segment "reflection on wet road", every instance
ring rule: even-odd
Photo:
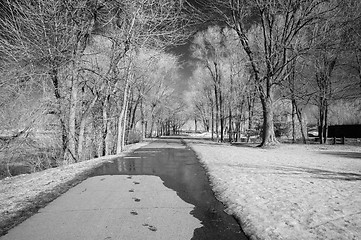
[[[195,154],[191,149],[183,144],[180,139],[161,139],[135,151],[134,153],[107,163],[96,169],[93,176],[108,175],[152,175],[160,177],[166,187],[173,189],[182,200],[195,206],[191,214],[196,218],[200,220],[203,226],[194,230],[193,239],[197,240],[200,239],[247,239],[244,235],[234,218],[224,213],[224,208],[222,204],[216,200],[210,187],[204,170],[199,163]]]

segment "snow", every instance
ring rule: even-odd
[[[187,144],[195,150],[208,172],[212,187],[218,197],[227,207],[227,212],[236,216],[239,220],[245,233],[252,239],[345,239],[361,239],[361,147],[346,146],[294,145],[282,145],[278,148],[264,149],[246,146],[233,146],[196,140],[187,140]]]
[[[30,214],[38,207],[40,207],[49,202],[68,189],[73,185],[84,179],[92,170],[105,162],[110,161],[120,156],[124,156],[128,152],[149,144],[147,142],[143,142],[126,146],[125,152],[120,155],[115,155],[107,156],[78,163],[49,169],[43,171],[30,174],[25,174],[7,178],[0,180],[0,236],[6,233],[6,230],[10,228]]]

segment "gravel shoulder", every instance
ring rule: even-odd
[[[361,148],[355,146],[333,145],[284,145],[271,149],[263,149],[245,145],[233,146],[197,140],[186,140],[198,155],[208,172],[212,187],[217,196],[227,207],[228,213],[235,215],[240,222],[245,233],[252,239],[287,239],[291,240],[306,239],[361,239]]]
[[[84,180],[92,173],[93,169],[99,166],[105,162],[109,161],[148,144],[148,141],[127,146],[125,152],[121,155],[115,155],[103,157],[65,166],[55,168],[31,174],[26,174],[0,180],[0,236],[4,235],[7,231],[37,212],[41,208],[71,188]]]

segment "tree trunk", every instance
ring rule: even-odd
[[[114,141],[113,141],[115,134],[114,136],[114,132],[112,132],[112,126],[116,125],[110,120],[109,119],[109,107],[111,106],[108,106],[104,109],[105,119],[104,125],[105,129],[104,135],[105,151],[105,155],[112,155],[114,152]],[[107,100],[107,105],[109,105],[109,100]],[[114,129],[115,131],[115,128]]]
[[[300,109],[299,109],[297,104],[295,100],[295,98],[292,102],[293,105],[295,110],[296,116],[297,114],[298,121],[300,125],[300,129],[302,137],[303,143],[306,144],[307,142],[307,141],[304,129],[303,122],[302,113]]]
[[[295,119],[295,108],[293,100],[292,102],[292,142],[295,143],[296,141],[296,134]]]
[[[220,141],[223,142],[224,140],[224,117],[223,102],[222,93],[220,89],[219,90],[219,112],[220,126],[221,130],[220,128]]]
[[[326,143],[324,141],[324,130],[325,124],[324,126],[325,116],[325,109],[324,100],[321,96],[320,100],[319,113],[319,135],[319,140],[320,144]]]
[[[141,128],[142,134],[142,140],[145,139],[146,135],[146,124],[144,116],[143,102],[143,98],[141,98],[140,106],[141,118],[141,124],[142,130]]]
[[[123,96],[123,102],[120,115],[119,114],[118,121],[118,130],[117,137],[116,154],[120,154],[123,150],[123,142],[124,126],[123,126],[126,113],[128,102],[128,94],[129,82],[128,75],[125,80],[125,84]]]
[[[218,90],[216,84],[214,87],[215,100],[216,114],[215,122],[216,134],[216,140],[218,143],[219,139],[219,120],[220,118],[219,105]]]
[[[161,127],[159,119],[156,123],[156,127],[155,125],[156,129],[156,137],[159,137],[160,133],[160,125]]]
[[[195,133],[197,133],[197,129],[198,131],[197,126],[197,119],[196,116],[194,120],[195,126]]]
[[[167,122],[167,135],[170,136],[171,134],[171,129],[172,127],[171,122],[169,119]]]
[[[154,121],[155,117],[156,116],[152,115],[152,119],[150,120],[152,120],[150,130],[149,137],[152,138],[154,129]]]
[[[61,132],[62,156],[65,160],[65,154],[67,150],[67,146],[68,138],[67,128],[64,119],[64,115],[62,107],[61,97],[59,89],[59,84],[58,73],[57,69],[54,68],[50,73],[51,78],[53,86],[54,94],[56,99],[57,111],[56,111],[60,122]]]
[[[144,126],[144,131],[145,137],[148,130],[148,121],[145,121]]]
[[[72,71],[71,84],[70,106],[69,110],[68,129],[69,127],[68,136],[68,146],[65,159],[64,159],[66,164],[70,164],[75,162],[77,161],[76,154],[76,115],[77,111],[78,93],[78,91],[77,60],[74,60],[75,62],[72,67],[73,67]]]
[[[132,108],[131,115],[130,125],[130,129],[134,129],[136,124],[136,120],[135,122],[136,116],[136,112],[138,108],[138,106],[140,102],[140,97],[139,97],[136,102],[134,107]]]
[[[228,122],[229,128],[229,132],[228,130],[229,134],[229,141],[231,144],[233,139],[232,134],[232,114],[231,103],[229,103],[229,124]]]
[[[86,124],[88,121],[88,120],[87,116],[84,116],[81,121],[79,129],[78,145],[77,152],[77,158],[79,162],[86,160],[84,158],[84,156],[83,148],[85,137],[85,132]]]
[[[84,160],[83,148],[85,136],[85,131],[86,125],[89,115],[91,111],[95,105],[98,99],[98,95],[95,95],[92,101],[83,114],[81,120],[79,129],[78,148],[77,157],[78,161],[84,161],[85,159]]]
[[[327,99],[325,105],[324,121],[324,132],[323,130],[324,143],[327,143],[328,133],[328,104]]]
[[[127,131],[128,119],[127,120],[128,113],[127,115],[128,110],[129,102],[126,104],[125,108],[126,107],[124,116],[123,125],[122,133],[121,137],[122,135],[121,148],[121,152],[123,152],[125,145],[125,140],[127,135]],[[126,100],[128,101],[128,99]],[[129,93],[128,94],[129,96]]]
[[[254,108],[256,95],[255,92],[253,94],[249,96],[248,103],[248,129],[251,130],[253,126],[252,127],[253,123]],[[247,137],[247,142],[251,141],[250,140],[250,135],[248,132]]]
[[[133,112],[133,105],[131,100],[129,100],[129,103],[127,107],[127,113],[128,125],[129,129],[132,129]]]
[[[289,66],[287,66],[287,72],[289,72],[290,73],[288,77],[289,87],[291,94],[292,113],[292,142],[295,143],[296,141],[296,123],[295,116],[297,112],[296,100],[295,91],[296,91],[295,86],[295,71],[296,60],[293,60]]]
[[[301,110],[300,112],[297,108],[296,111],[297,115],[301,130],[302,140],[303,138],[303,143],[305,144],[307,143],[307,139],[305,134],[305,130],[303,124],[303,120]]]
[[[86,146],[89,146],[90,150],[90,152],[88,156],[88,159],[98,158],[99,156],[99,141],[97,127],[96,125],[97,119],[96,115],[94,111],[92,111],[91,118],[90,130],[88,131],[90,132],[88,136],[89,136],[86,140]]]
[[[271,145],[277,144],[278,142],[275,136],[273,120],[273,102],[271,96],[265,96],[261,95],[261,100],[263,112],[263,137],[262,142],[259,146],[264,147]]]
[[[237,115],[235,126],[235,129],[236,133],[234,141],[237,142],[241,141],[240,140],[241,134],[240,136],[241,132],[240,126],[241,124],[241,115],[239,111],[238,113],[238,109],[236,113]]]
[[[230,81],[230,85],[229,104],[228,108],[229,106],[228,112],[229,110],[229,124],[228,122],[229,128],[228,132],[229,136],[229,142],[232,143],[233,139],[233,130],[232,113],[233,95],[233,67],[231,67]]]
[[[211,110],[211,132],[212,130],[211,134],[211,138],[213,142],[214,138],[214,108],[212,105]]]
[[[109,120],[108,119],[108,115],[109,97],[107,93],[106,96],[103,101],[102,104],[102,134],[101,132],[102,143],[100,156],[105,156],[109,154],[109,143],[105,140],[107,140],[108,130],[109,132],[108,124]]]
[[[207,118],[207,116],[203,115],[202,117],[202,121],[204,129],[206,132],[209,132],[210,127],[209,126],[209,122]]]

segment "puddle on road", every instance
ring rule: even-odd
[[[247,239],[235,219],[224,212],[224,206],[215,198],[209,185],[207,177],[204,170],[199,163],[194,152],[189,148],[182,145],[180,140],[170,140],[166,139],[149,144],[146,148],[139,149],[126,157],[119,158],[105,164],[97,168],[92,176],[109,175],[152,175],[160,177],[166,187],[173,189],[182,200],[195,206],[193,211],[191,211],[191,215],[200,220],[203,227],[194,230],[193,240],[211,239],[234,240]],[[172,144],[167,144],[168,148],[163,148],[165,143],[172,141]],[[132,183],[139,184],[137,181]]]

